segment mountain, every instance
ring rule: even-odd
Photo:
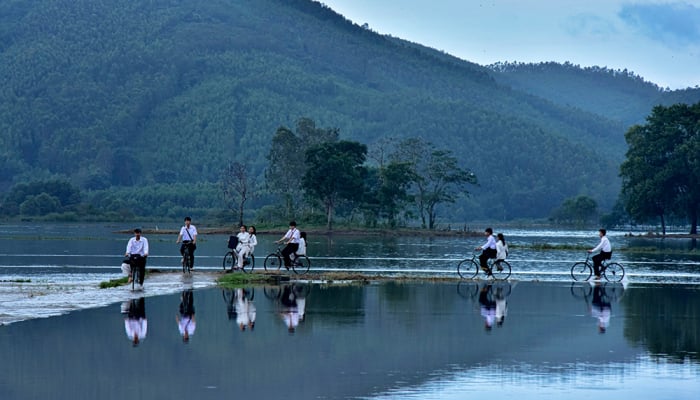
[[[690,88],[672,91],[658,86],[627,70],[614,70],[603,67],[582,67],[568,63],[543,62],[534,64],[518,63],[497,63],[488,67],[497,73],[493,76],[500,83],[521,91],[546,99],[560,105],[568,105],[622,123],[626,126],[643,123],[653,107],[657,105],[669,106],[678,103],[694,104],[700,101],[700,88]]]
[[[339,128],[341,138],[371,144],[383,137],[421,137],[453,153],[476,174],[481,185],[444,213],[444,220],[545,217],[566,198],[582,194],[590,195],[604,208],[611,207],[619,191],[618,169],[626,148],[623,136],[629,121],[645,116],[644,102],[635,102],[633,114],[621,100],[602,99],[622,111],[582,106],[572,101],[573,93],[563,98],[536,91],[516,74],[484,67],[421,46],[385,36],[354,24],[321,3],[307,0],[151,0],[39,0],[31,2],[4,2],[0,4],[0,75],[0,188],[6,190],[14,183],[64,175],[84,191],[217,181],[229,160],[243,162],[261,177],[272,136],[279,126],[293,127],[298,119],[308,116],[320,127]],[[647,86],[639,96],[664,93]]]

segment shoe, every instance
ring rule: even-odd
[[[499,265],[497,268],[498,271],[501,272],[503,271],[503,267]]]
[[[601,280],[601,276],[595,276],[593,279],[597,281]]]

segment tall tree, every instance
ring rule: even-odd
[[[423,228],[434,229],[437,216],[437,206],[444,203],[454,203],[458,194],[467,195],[467,190],[461,191],[466,184],[477,184],[477,179],[474,173],[459,166],[457,158],[448,150],[438,150],[430,143],[418,138],[410,138],[401,142],[392,156],[392,160],[407,162],[412,166],[414,175],[415,197]]]
[[[364,178],[367,174],[366,169],[363,165],[366,159],[367,147],[361,143],[349,141],[340,141],[336,142],[324,142],[311,147],[306,152],[305,161],[307,168],[302,180],[302,184],[307,194],[317,199],[324,205],[327,221],[327,229],[332,230],[333,215],[335,207],[340,200],[354,201],[360,198],[364,191]]]
[[[294,217],[296,206],[296,201],[299,197],[299,190],[301,186],[301,181],[305,168],[303,160],[300,160],[300,154],[303,155],[303,151],[300,151],[301,141],[292,131],[285,127],[279,127],[273,137],[271,147],[267,157],[269,161],[268,167],[265,171],[265,178],[270,191],[279,195],[284,199],[285,209],[285,216],[289,219]]]
[[[633,126],[624,134],[629,146],[626,159],[621,166],[621,175],[623,179],[622,194],[626,209],[636,220],[656,216],[660,217],[664,235],[665,233],[665,217],[669,214],[683,215],[689,219],[691,234],[697,234],[698,210],[700,203],[700,158],[700,102],[692,106],[677,104],[669,107],[655,106],[645,125]]]
[[[248,172],[247,166],[238,162],[230,162],[223,173],[221,183],[225,201],[227,205],[232,211],[238,215],[238,226],[243,225],[244,208],[246,203],[254,189],[254,176]]]

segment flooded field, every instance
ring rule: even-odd
[[[571,263],[585,257],[582,251],[555,250],[539,251],[533,244],[595,244],[594,232],[511,232],[513,276],[508,282],[458,280],[444,283],[405,281],[368,283],[309,281],[300,276],[284,285],[226,289],[215,286],[226,247],[226,235],[204,237],[198,249],[197,270],[191,279],[176,272],[179,259],[174,236],[150,235],[152,256],[147,267],[165,271],[147,278],[144,292],[132,292],[126,288],[98,289],[99,282],[120,276],[119,265],[128,236],[114,233],[123,227],[94,225],[6,225],[0,234],[6,245],[0,264],[0,353],[6,361],[0,368],[0,399],[130,399],[247,397],[266,398],[460,399],[475,396],[494,398],[588,398],[592,396],[691,399],[700,394],[700,282],[697,259],[675,251],[691,242],[664,243],[669,252],[644,253],[620,252],[614,255],[628,270],[628,276],[621,284],[572,283],[567,273]],[[309,239],[312,269],[416,277],[456,277],[455,266],[480,239],[323,237]],[[639,247],[635,239],[612,233],[613,246]],[[259,261],[273,248],[271,238],[262,236],[256,254]]]

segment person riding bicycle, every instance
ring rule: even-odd
[[[191,225],[191,217],[187,216],[184,220],[185,225],[181,227],[176,243],[180,243],[181,240],[182,244],[180,248],[180,252],[183,257],[182,262],[184,264],[184,254],[186,246],[189,247],[191,260],[192,269],[194,269],[194,253],[196,249],[197,231],[196,227],[193,225]]]
[[[496,258],[496,265],[498,270],[502,272],[503,268],[500,262],[505,260],[508,255],[508,247],[504,236],[502,233],[498,233],[497,236],[496,249],[497,253]]]
[[[129,257],[129,264],[130,266],[129,271],[125,271],[129,277],[127,282],[132,283],[132,278],[131,269],[135,268],[139,268],[139,282],[135,282],[142,287],[144,279],[146,262],[149,252],[149,247],[148,240],[144,237],[140,236],[142,232],[140,228],[136,228],[133,230],[134,236],[127,242],[125,257]]]
[[[306,236],[307,238],[306,232],[302,231],[301,233],[300,231],[299,245],[297,250],[290,257],[294,262],[298,257],[302,256],[306,256]]]
[[[300,234],[295,221],[290,221],[289,225],[289,229],[285,235],[274,243],[278,243],[285,242],[286,245],[282,251],[282,255],[284,259],[284,264],[287,269],[291,268],[292,262],[290,255],[298,250],[299,246]]]
[[[488,267],[487,260],[497,257],[496,241],[493,235],[493,231],[490,227],[485,229],[485,234],[487,237],[487,242],[483,245],[474,250],[482,250],[482,252],[479,256],[480,264],[481,268],[486,272],[490,272]]]
[[[599,254],[595,255],[592,257],[595,280],[601,280],[601,275],[600,268],[603,260],[607,260],[611,259],[612,254],[612,250],[610,242],[606,235],[606,229],[599,229],[599,233],[600,241],[598,245],[594,248],[588,251],[588,253],[592,253],[600,250]]]
[[[240,225],[240,231],[237,235],[238,243],[235,249],[237,256],[237,268],[242,270],[244,261],[247,256],[252,253],[252,242],[254,239],[257,245],[257,242],[254,236],[250,233],[245,225]]]

